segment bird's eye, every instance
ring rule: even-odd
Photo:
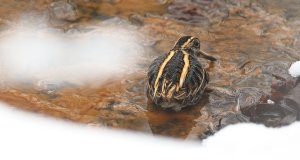
[[[201,44],[197,41],[195,41],[193,45],[196,47],[199,47],[200,45]]]

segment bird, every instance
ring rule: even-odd
[[[147,97],[156,105],[154,106],[159,106],[164,109],[171,109],[175,111],[179,111],[183,108],[189,106],[196,105],[200,101],[204,91],[209,81],[209,74],[203,67],[197,58],[202,57],[212,61],[218,60],[215,57],[208,54],[200,49],[200,42],[199,38],[192,36],[182,36],[175,44],[175,45],[169,52],[158,57],[149,65],[147,76],[148,80],[147,85]]]

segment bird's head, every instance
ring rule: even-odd
[[[198,52],[200,52],[200,40],[198,38],[190,36],[184,36],[180,38],[177,42],[174,47],[174,49],[180,49],[187,50],[190,54],[197,55]]]
[[[216,58],[206,53],[200,49],[200,41],[197,37],[189,36],[183,36],[177,41],[173,49],[177,50],[180,49],[187,51],[187,53],[188,53],[195,56],[203,56],[203,57],[212,61],[215,61],[216,59]]]

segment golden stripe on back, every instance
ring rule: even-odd
[[[184,55],[183,59],[184,63],[184,66],[181,72],[180,80],[179,81],[179,85],[176,90],[178,91],[183,85],[183,84],[185,81],[190,65],[189,59],[189,55],[186,51],[182,51],[183,55]]]
[[[171,51],[167,57],[163,62],[159,68],[159,71],[155,81],[154,88],[154,96],[155,96],[159,85],[158,83],[160,78],[161,78],[163,72],[165,67],[167,64],[175,54],[176,53],[175,51]]]

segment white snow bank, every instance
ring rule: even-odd
[[[168,139],[152,137],[140,134],[104,129],[83,126],[59,120],[55,120],[38,115],[20,111],[8,105],[0,103],[0,124],[1,128],[0,135],[0,159],[3,160],[10,159],[51,160],[69,160],[91,160],[122,159],[167,159],[170,157],[180,158],[182,160],[186,158],[188,159],[194,157],[191,155],[186,155],[187,151],[195,153],[200,144],[191,143],[185,144],[182,142]]]
[[[260,125],[248,124],[243,124],[230,126],[224,129],[200,143],[201,142],[186,142],[158,137],[154,137],[130,132],[93,128],[68,123],[63,121],[50,119],[33,114],[24,113],[4,104],[0,104],[0,126],[2,127],[0,133],[0,159],[20,159],[41,160],[65,159],[79,160],[86,159],[90,160],[97,159],[141,159],[150,160],[157,159],[186,160],[213,159],[224,160],[228,159],[232,160],[239,159],[251,160],[256,159],[270,159],[274,160],[281,159],[298,159],[298,153],[300,141],[300,122],[296,123],[287,127],[283,127],[278,129],[267,128]]]
[[[294,76],[292,77],[296,77],[300,76],[300,61],[296,61],[298,62],[293,63],[290,68],[289,71],[290,75]]]
[[[7,81],[32,81],[48,79],[55,81],[67,81],[80,84],[89,81],[105,80],[117,75],[129,72],[128,68],[134,66],[138,60],[136,55],[143,55],[143,47],[137,42],[141,41],[137,38],[138,32],[128,29],[129,27],[124,24],[117,25],[111,24],[95,26],[92,28],[86,28],[92,31],[81,32],[79,31],[64,34],[47,27],[36,27],[35,24],[30,25],[21,23],[12,28],[7,31],[2,31],[0,37],[0,79]]]
[[[214,154],[211,156],[215,159],[224,159],[221,157],[227,157],[228,160],[230,156],[234,159],[260,159],[264,160],[269,159],[298,159],[298,150],[300,142],[300,136],[299,138],[300,128],[300,123],[298,122],[289,126],[280,128],[267,128],[262,125],[250,124],[241,124],[229,126],[218,132],[214,135],[203,141],[203,151],[211,152],[215,149],[218,154]]]

